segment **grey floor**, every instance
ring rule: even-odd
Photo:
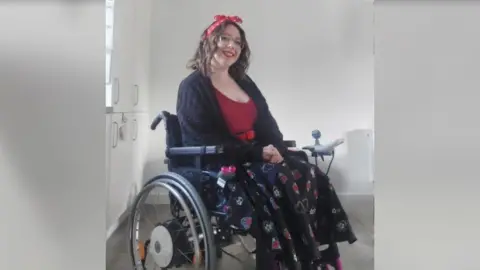
[[[343,264],[345,270],[370,270],[374,269],[373,257],[374,233],[374,226],[373,222],[374,218],[374,201],[372,196],[341,196],[343,206],[348,213],[354,230],[358,238],[357,242],[351,245],[347,244],[340,244],[340,248]],[[132,265],[128,254],[127,227],[124,223],[107,242],[107,261],[106,270],[132,270]],[[239,244],[229,247],[228,251],[242,260],[243,264],[227,256],[223,256],[218,269],[241,270],[254,270],[254,259],[247,255]],[[169,211],[167,207],[162,206],[155,209],[155,218],[150,219],[155,222],[167,220]],[[146,227],[140,232],[150,230]],[[163,216],[159,221],[158,216]],[[144,239],[147,237],[140,235]],[[154,268],[147,270],[157,270]],[[147,221],[144,223],[152,223]],[[149,215],[152,215],[151,210]]]

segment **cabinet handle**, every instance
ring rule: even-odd
[[[114,133],[112,143],[112,148],[116,148],[118,144],[119,127],[118,123],[117,122],[113,122],[112,125],[112,131],[114,131]]]
[[[136,140],[138,136],[138,124],[136,119],[133,120],[134,126],[134,135],[132,137],[133,141],[137,141]]]
[[[114,78],[114,85],[115,97],[114,104],[118,104],[120,100],[120,83],[118,78]]]
[[[139,102],[139,85],[134,85],[134,97],[135,103],[134,101],[134,106],[137,106]]]

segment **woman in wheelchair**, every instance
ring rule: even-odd
[[[246,73],[249,63],[250,50],[244,31],[239,25],[242,21],[239,17],[216,16],[214,21],[203,33],[197,49],[189,65],[193,72],[180,83],[177,104],[177,114],[184,146],[220,145],[224,147],[225,156],[218,160],[210,159],[207,166],[211,169],[226,166],[234,166],[238,168],[236,172],[236,181],[229,186],[229,198],[223,209],[229,213],[229,221],[233,226],[246,229],[256,238],[257,248],[257,269],[275,269],[275,262],[279,253],[289,269],[311,269],[313,264],[327,261],[333,265],[338,257],[336,243],[346,241],[353,243],[356,239],[352,231],[347,217],[327,176],[316,167],[303,160],[291,156],[283,141],[283,136],[269,110],[266,100],[255,83]],[[330,248],[324,251],[319,251],[319,245],[328,244]]]
[[[214,22],[203,32],[197,49],[188,66],[194,71],[180,83],[177,104],[177,116],[164,117],[167,128],[167,147],[178,146],[186,147],[203,146],[203,154],[209,152],[206,146],[221,146],[221,155],[202,155],[202,162],[191,163],[185,158],[170,158],[169,170],[183,176],[191,185],[166,175],[152,179],[151,183],[165,181],[164,186],[175,185],[178,189],[169,188],[171,193],[182,189],[194,209],[203,231],[204,250],[207,269],[215,269],[216,255],[211,255],[211,248],[232,234],[251,234],[256,240],[256,270],[277,269],[293,269],[298,270],[325,269],[328,264],[340,270],[337,242],[355,242],[356,238],[350,226],[348,218],[327,176],[317,167],[308,163],[308,157],[300,158],[289,151],[283,140],[283,136],[269,110],[266,100],[255,83],[246,73],[249,63],[250,50],[244,32],[240,26],[241,18],[217,15]],[[166,238],[160,231],[164,230],[155,228],[151,235],[150,251],[157,265],[167,268],[181,263],[172,261],[176,253],[160,254],[162,250],[160,240]],[[221,226],[214,230],[209,222],[210,217],[222,216]],[[210,172],[213,183],[202,181],[202,172]],[[197,192],[186,192],[189,185]],[[131,239],[136,236],[132,228]]]

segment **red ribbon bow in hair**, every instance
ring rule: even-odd
[[[215,15],[214,18],[215,22],[208,28],[206,33],[206,37],[209,37],[216,28],[221,24],[226,21],[231,21],[237,23],[241,23],[244,21],[238,16],[233,16],[219,15]]]
[[[243,22],[241,18],[238,16],[232,16],[220,15],[216,15],[214,18],[214,19],[216,22],[220,21],[224,22],[222,21],[228,20],[232,21],[236,23],[241,23]]]

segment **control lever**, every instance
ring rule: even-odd
[[[344,139],[338,139],[325,145],[320,144],[319,140],[321,136],[321,132],[318,130],[313,130],[312,132],[312,136],[315,140],[315,141],[314,145],[306,146],[301,149],[306,150],[307,150],[311,152],[312,157],[316,158],[315,159],[315,163],[318,167],[318,155],[323,160],[321,161],[325,161],[324,156],[330,156],[332,157],[329,164],[328,168],[326,172],[327,176],[329,171],[335,155],[335,148],[340,145],[344,143]]]
[[[325,145],[317,144],[319,145],[307,146],[303,147],[304,150],[308,150],[311,152],[321,156],[323,161],[323,156],[328,156],[332,155],[335,148],[340,145],[344,143],[344,139],[338,139],[334,141]]]
[[[318,130],[313,130],[312,132],[312,136],[315,140],[314,146],[315,145],[320,145],[320,144],[319,140],[321,136],[321,132]],[[317,159],[318,155],[317,153],[312,151],[312,156],[315,157],[315,162],[318,166],[318,162]],[[324,157],[323,155],[319,155],[323,162],[324,161]]]

